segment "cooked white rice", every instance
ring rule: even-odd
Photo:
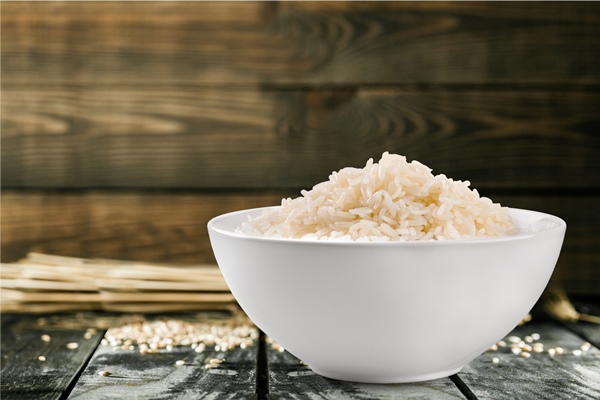
[[[442,174],[434,176],[428,167],[416,161],[408,163],[405,157],[385,152],[377,164],[371,158],[363,169],[348,167],[332,173],[327,181],[318,184],[308,191],[302,190],[302,197],[282,199],[281,206],[267,209],[263,214],[244,223],[240,230],[245,234],[272,237],[321,240],[387,241],[448,240],[509,235],[514,228],[506,208],[494,203],[488,198],[479,196],[478,191],[469,189],[469,181],[455,181]]]

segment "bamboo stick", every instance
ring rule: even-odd
[[[80,302],[54,303],[56,302],[48,303],[32,303],[22,302],[8,303],[2,302],[0,305],[0,311],[4,313],[47,313],[73,311],[92,311],[103,310],[103,304],[96,302]]]
[[[192,292],[121,292],[101,291],[101,297],[102,301],[109,302],[190,302],[209,302],[213,303],[218,302],[230,302],[234,301],[234,297],[229,293],[214,293]]]
[[[2,289],[2,299],[6,300],[24,302],[100,302],[103,298],[100,292],[69,292],[63,291],[59,292],[51,291],[26,291],[7,289]]]
[[[126,280],[120,280],[113,279],[109,280],[98,280],[97,287],[101,290],[117,290],[122,291],[126,290],[133,291],[219,291],[228,292],[229,290],[224,281],[212,280],[185,282],[170,281],[170,282],[135,280],[130,279]]]
[[[0,287],[4,289],[27,290],[41,290],[64,291],[97,291],[98,289],[97,285],[89,283],[62,281],[27,279],[0,279]]]
[[[117,303],[103,302],[101,308],[105,311],[147,313],[170,312],[179,311],[189,311],[212,310],[230,310],[235,303],[165,303]]]

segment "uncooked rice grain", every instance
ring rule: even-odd
[[[363,169],[348,167],[331,174],[328,181],[317,184],[310,190],[303,190],[300,197],[283,199],[280,206],[267,209],[261,215],[242,224],[239,232],[255,236],[317,240],[362,241],[404,241],[449,240],[504,236],[509,235],[515,228],[508,214],[508,209],[470,189],[468,181],[455,181],[442,174],[433,176],[431,169],[417,161],[407,162],[406,157],[385,152],[377,164],[370,158]]]

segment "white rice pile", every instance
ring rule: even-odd
[[[449,240],[482,237],[506,236],[515,228],[505,208],[485,197],[480,197],[477,191],[469,189],[469,181],[455,181],[443,175],[433,175],[430,168],[416,161],[408,163],[405,157],[385,152],[377,164],[371,158],[363,169],[348,167],[332,173],[328,181],[317,184],[312,190],[301,192],[302,197],[283,199],[280,206],[268,209],[263,214],[244,223],[239,231],[251,235],[274,237],[320,240],[388,241]]]

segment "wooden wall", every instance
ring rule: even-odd
[[[539,210],[558,215],[568,222],[567,236],[555,277],[572,293],[600,293],[600,161],[600,3],[588,2],[241,2],[2,2],[2,261],[11,261],[32,250],[79,256],[178,262],[214,262],[205,226],[210,217],[232,210],[272,204],[326,179],[330,172],[346,166],[363,166],[367,159],[388,151],[403,154],[455,179],[467,179],[484,195],[509,206]]]

